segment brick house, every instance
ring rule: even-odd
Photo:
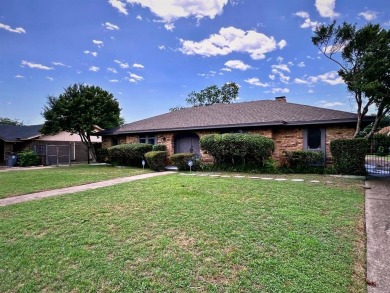
[[[328,164],[332,162],[330,151],[330,141],[340,138],[352,138],[356,128],[357,115],[352,113],[292,103],[288,103],[285,97],[278,97],[273,100],[265,100],[228,104],[217,104],[206,106],[187,108],[127,124],[97,133],[102,136],[102,145],[104,149],[117,144],[144,143],[163,144],[167,147],[168,155],[185,152],[192,152],[200,155],[203,161],[211,161],[212,159],[200,149],[199,140],[204,135],[215,133],[255,133],[273,139],[276,147],[273,158],[282,165],[285,158],[285,152],[297,150],[304,150],[323,151]],[[367,116],[366,123],[371,122],[371,118]]]
[[[12,153],[16,153],[28,148],[34,149],[41,156],[42,164],[47,164],[48,162],[45,155],[47,145],[56,146],[65,146],[63,145],[69,146],[71,161],[88,161],[86,146],[81,141],[79,135],[71,135],[70,133],[63,131],[53,135],[42,135],[39,131],[42,125],[19,126],[7,125],[0,125],[0,165],[4,165],[6,162],[7,156]],[[98,143],[102,142],[100,137],[91,137],[92,142]]]

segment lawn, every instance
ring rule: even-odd
[[[0,198],[4,198],[17,195],[72,186],[79,185],[122,177],[131,176],[141,174],[144,172],[142,169],[138,168],[132,168],[128,167],[124,168],[120,168],[108,166],[86,165],[76,165],[72,166],[65,166],[45,169],[27,170],[0,172]],[[145,172],[150,172],[148,169]]]
[[[230,292],[365,292],[365,256],[363,218],[364,196],[361,188],[362,182],[336,178],[329,182],[318,183],[285,181],[281,182],[242,178],[216,178],[193,176],[182,176],[177,174],[148,179],[85,192],[9,206],[0,208],[0,292]]]

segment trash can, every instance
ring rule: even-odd
[[[9,155],[7,159],[7,166],[10,167],[14,167],[16,165],[17,161],[17,156],[15,155]]]

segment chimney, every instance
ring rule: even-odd
[[[280,97],[275,97],[275,101],[282,102],[286,103],[287,101],[286,97],[284,96],[278,96]]]

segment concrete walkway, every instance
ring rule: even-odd
[[[82,185],[47,191],[38,192],[29,194],[12,197],[0,199],[0,207],[29,201],[37,199],[62,195],[100,188],[114,185],[133,181],[143,179],[159,176],[167,175],[176,173],[177,172],[168,171],[162,172],[150,173],[120,178],[104,181]]]
[[[390,292],[390,177],[385,178],[371,177],[366,182],[366,190],[365,205],[367,240],[367,289],[368,293]]]

